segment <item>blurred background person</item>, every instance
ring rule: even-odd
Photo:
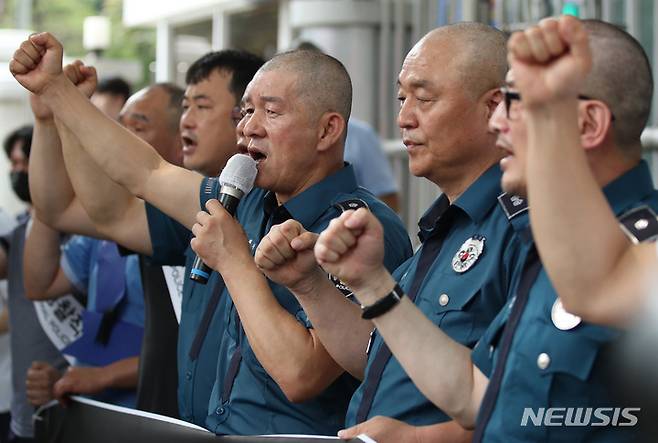
[[[33,130],[31,126],[16,129],[5,139],[4,150],[10,160],[11,166],[12,187],[19,198],[28,204],[28,210],[19,216],[17,226],[9,233],[0,239],[0,278],[7,278],[8,290],[9,327],[13,332],[10,336],[10,347],[12,358],[12,384],[13,392],[11,403],[10,442],[31,442],[34,435],[32,416],[34,410],[27,398],[26,378],[28,370],[35,361],[42,362],[61,371],[68,366],[66,361],[45,333],[40,324],[33,303],[25,297],[23,281],[23,254],[26,236],[32,212],[28,181],[28,167],[32,141]]]

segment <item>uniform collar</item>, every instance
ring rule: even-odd
[[[497,196],[501,194],[500,182],[502,173],[498,164],[492,166],[481,175],[476,181],[472,183],[462,195],[451,205],[444,193],[439,197],[420,219],[418,225],[420,229],[419,236],[422,240],[428,237],[435,228],[439,219],[449,210],[456,210],[457,207],[470,218],[474,223],[480,222],[497,202]]]
[[[619,214],[623,212],[644,199],[649,195],[654,192],[654,187],[653,182],[649,168],[646,162],[642,160],[634,167],[608,184],[603,189],[604,194],[615,213]]]
[[[337,194],[354,192],[358,187],[353,166],[346,163],[340,170],[318,182],[282,205],[278,206],[275,195],[272,191],[268,191],[264,198],[264,209],[266,218],[273,216],[272,224],[276,224],[291,218],[296,220],[306,227],[312,226],[315,221],[331,206]]]
[[[483,173],[453,204],[459,207],[476,223],[480,222],[487,214],[493,205],[497,205],[497,197],[502,193],[500,185],[502,173],[499,164],[497,163]]]

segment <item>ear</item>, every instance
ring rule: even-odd
[[[486,117],[488,122],[490,120],[497,108],[499,104],[503,99],[503,94],[500,88],[495,88],[488,91],[482,96],[481,100],[485,104],[487,111]]]
[[[613,116],[607,105],[600,101],[596,100],[583,100],[579,102],[579,125],[581,136],[581,143],[584,149],[593,149],[599,147],[604,141],[608,135],[611,129]]]
[[[346,129],[346,123],[343,117],[339,113],[333,112],[328,112],[322,115],[318,123],[318,138],[317,151],[325,151],[329,149],[341,140]]]

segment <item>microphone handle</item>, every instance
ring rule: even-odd
[[[241,197],[242,192],[234,188],[222,186],[220,194],[218,196],[218,200],[220,203],[231,216],[234,216]],[[212,269],[206,265],[197,254],[194,261],[193,266],[190,272],[189,278],[199,284],[207,284],[209,278],[212,271]]]

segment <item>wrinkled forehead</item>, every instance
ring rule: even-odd
[[[423,40],[414,46],[405,58],[397,81],[403,86],[416,87],[433,86],[437,87],[447,82],[460,81],[458,73],[459,69],[458,56],[454,46],[446,45],[444,39]]]
[[[295,85],[299,84],[299,77],[294,71],[283,68],[275,68],[264,71],[259,71],[253,78],[245,90],[241,103],[253,103],[257,101],[266,101],[287,102],[294,101],[296,94]]]

